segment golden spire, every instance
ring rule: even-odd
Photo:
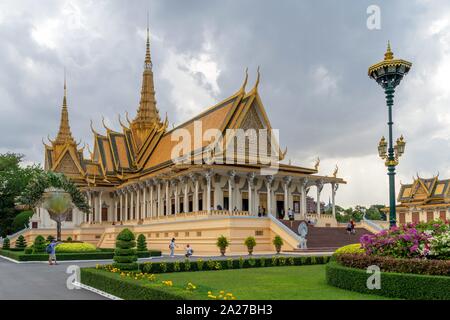
[[[144,65],[143,77],[140,102],[136,117],[132,122],[134,129],[145,129],[152,128],[156,124],[160,124],[159,112],[156,106],[155,92],[154,85],[152,66],[150,51],[150,37],[148,23],[147,26],[147,34],[146,51]]]
[[[392,51],[391,50],[390,41],[388,41],[387,47],[387,51],[386,51],[384,60],[392,60],[394,59],[394,55]]]
[[[69,124],[69,118],[67,104],[67,96],[66,81],[66,77],[64,73],[64,93],[62,107],[60,123],[59,130],[55,140],[54,143],[59,144],[64,144],[68,143],[73,144],[77,144],[72,136]]]

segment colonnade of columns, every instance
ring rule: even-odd
[[[140,221],[145,219],[181,213],[218,210],[229,211],[246,211],[251,215],[258,215],[263,207],[265,214],[275,215],[281,208],[280,196],[283,200],[282,207],[286,215],[290,209],[304,217],[307,213],[307,195],[311,187],[315,187],[317,191],[316,199],[317,205],[316,213],[321,214],[320,198],[323,187],[327,183],[331,184],[332,192],[332,213],[335,217],[335,197],[338,187],[338,183],[333,181],[326,182],[322,179],[313,177],[293,177],[288,175],[262,176],[258,175],[254,172],[246,173],[238,172],[234,170],[226,172],[217,172],[210,170],[202,172],[191,173],[169,179],[165,177],[152,178],[144,181],[139,181],[112,191],[97,189],[86,191],[89,204],[92,209],[88,216],[84,216],[84,222],[90,222],[101,223],[105,221],[113,222],[124,221]]]

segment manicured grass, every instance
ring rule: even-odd
[[[345,299],[383,299],[382,297],[343,290],[331,286],[326,283],[325,274],[325,265],[313,265],[309,266],[275,267],[266,268],[244,269],[187,273],[185,272],[181,273],[161,274],[157,276],[160,281],[172,279],[174,286],[185,287],[188,282],[191,282],[197,286],[197,293],[206,297],[209,290],[216,295],[221,289],[226,292],[230,292],[239,299],[253,299],[316,300],[334,299],[338,300]]]
[[[335,300],[364,299],[387,299],[377,296],[344,290],[328,285],[325,279],[325,265],[309,265],[307,266],[291,266],[229,270],[190,272],[179,272],[160,274],[156,274],[156,281],[152,282],[148,280],[136,280],[121,276],[117,273],[112,273],[101,270],[92,270],[90,275],[86,274],[87,284],[92,285],[99,284],[107,291],[112,288],[110,279],[115,279],[114,292],[109,292],[125,299],[156,299],[161,296],[161,291],[173,294],[173,298],[198,299],[208,299],[208,291],[217,296],[221,290],[232,293],[239,300],[249,299],[254,300],[270,299],[309,300],[320,300],[331,299]],[[198,288],[191,293],[186,290],[186,286],[190,281]],[[164,286],[160,282],[169,280],[173,281],[173,287]],[[159,292],[151,292],[147,295],[142,292],[146,292],[145,287]],[[95,280],[95,274],[102,275],[99,280]],[[83,273],[82,269],[82,282],[85,283]],[[123,285],[117,284],[119,280]],[[133,286],[137,289],[129,288]]]

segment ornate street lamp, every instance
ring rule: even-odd
[[[386,102],[388,109],[388,129],[389,127],[388,146],[384,137],[382,137],[378,147],[378,151],[381,158],[386,160],[384,164],[388,167],[389,185],[390,211],[390,226],[396,226],[395,170],[395,168],[398,164],[398,159],[404,152],[406,144],[402,136],[397,140],[397,144],[393,146],[392,128],[393,124],[392,117],[392,107],[394,103],[393,99],[394,95],[395,89],[403,78],[409,71],[412,65],[410,62],[399,59],[395,59],[390,47],[390,43],[388,42],[387,50],[383,61],[371,66],[368,71],[369,77],[373,79],[384,89],[386,97]]]

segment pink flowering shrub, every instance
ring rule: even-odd
[[[448,253],[442,243],[439,239],[449,239],[445,236],[450,233],[449,223],[441,221],[434,221],[429,223],[424,223],[414,224],[410,223],[399,227],[394,227],[389,230],[384,230],[377,234],[373,235],[365,235],[360,238],[361,246],[367,255],[388,256],[398,258],[417,258],[440,259],[448,259]]]

